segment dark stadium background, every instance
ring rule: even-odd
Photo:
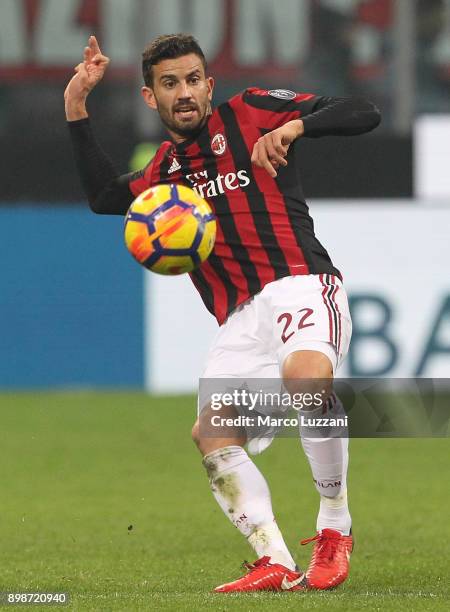
[[[202,357],[215,326],[184,279],[156,278],[133,262],[122,241],[123,219],[98,217],[89,211],[75,169],[64,117],[63,91],[90,33],[95,33],[111,62],[108,74],[89,99],[89,109],[98,138],[120,171],[141,167],[166,135],[140,99],[140,52],[148,40],[163,32],[188,30],[199,38],[216,79],[216,103],[248,86],[290,89],[332,96],[364,95],[380,107],[383,122],[377,132],[356,138],[329,138],[301,141],[303,185],[320,237],[341,262],[354,309],[355,335],[349,370],[383,376],[450,377],[449,184],[448,175],[450,106],[450,0],[0,0],[0,260],[2,284],[0,310],[0,593],[5,590],[70,591],[76,609],[218,609],[210,588],[239,573],[239,560],[251,554],[213,503],[188,431],[196,410],[194,388]],[[351,503],[357,525],[357,551],[350,580],[339,593],[311,595],[307,608],[448,610],[448,438],[439,440],[352,440]],[[295,441],[279,439],[259,461],[273,488],[278,517],[301,564],[306,563],[306,552],[295,543],[312,533],[317,499]],[[233,600],[226,609],[299,609],[295,600]],[[431,158],[419,150],[418,129],[429,121],[440,148]],[[429,178],[425,188],[418,179],[426,165]],[[295,461],[296,482],[286,467]]]
[[[307,200],[324,199],[339,206],[363,199],[382,204],[392,200],[418,210],[414,182],[414,118],[449,111],[450,57],[446,43],[450,19],[448,1],[420,0],[410,3],[399,0],[286,0],[278,6],[272,1],[239,0],[189,1],[136,0],[126,3],[115,0],[8,0],[0,5],[0,139],[2,150],[0,169],[0,208],[5,287],[0,306],[6,341],[0,349],[0,384],[6,388],[99,385],[142,387],[149,357],[141,332],[146,315],[143,307],[144,277],[123,250],[120,220],[89,216],[72,157],[63,110],[63,90],[89,34],[95,32],[112,62],[106,78],[89,99],[89,109],[98,138],[120,171],[144,166],[152,149],[166,137],[156,117],[147,111],[140,97],[140,53],[145,43],[160,31],[187,29],[198,34],[208,56],[211,73],[217,77],[215,99],[217,103],[247,86],[279,87],[328,95],[365,95],[376,103],[382,112],[382,125],[375,133],[356,138],[303,139],[301,175]],[[118,323],[126,316],[127,328]],[[435,317],[441,302],[433,306]],[[101,353],[110,357],[101,363]]]

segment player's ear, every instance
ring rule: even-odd
[[[213,91],[215,83],[214,78],[212,77],[207,77],[206,82],[207,80],[208,93],[208,97],[211,102],[212,99]]]
[[[143,97],[146,104],[152,109],[156,110],[157,108],[156,98],[152,89],[146,86],[145,86],[141,88],[141,93]]]

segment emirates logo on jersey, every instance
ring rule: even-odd
[[[209,178],[207,170],[203,171],[186,175],[186,178],[199,196],[203,198],[210,198],[222,195],[229,191],[234,191],[240,188],[242,189],[246,187],[251,183],[246,170],[238,170],[236,174],[232,172],[225,174],[218,173],[214,178]]]
[[[226,149],[227,143],[226,138],[221,133],[217,133],[213,138],[211,142],[211,148],[215,155],[220,156],[224,154]]]

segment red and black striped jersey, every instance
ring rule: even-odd
[[[135,196],[151,186],[163,183],[182,183],[190,186],[209,202],[217,218],[217,235],[214,249],[208,260],[190,276],[209,311],[222,323],[237,306],[257,293],[268,283],[288,275],[329,273],[339,275],[326,251],[315,236],[313,223],[303,196],[300,180],[300,165],[295,145],[291,146],[287,156],[288,166],[278,169],[278,177],[272,180],[267,171],[250,163],[253,146],[261,135],[290,121],[310,114],[317,103],[317,97],[310,94],[299,94],[291,98],[281,90],[270,92],[256,89],[249,89],[217,107],[200,133],[195,138],[178,145],[168,142],[162,144],[152,162],[143,173],[130,182],[130,188]]]
[[[260,291],[268,283],[288,275],[322,274],[341,275],[314,234],[314,225],[302,192],[298,140],[289,148],[286,167],[278,167],[276,179],[270,177],[266,170],[251,164],[253,146],[262,135],[294,119],[303,119],[305,137],[318,137],[326,135],[356,135],[372,130],[380,123],[380,115],[375,106],[364,99],[322,97],[311,94],[296,94],[287,90],[265,90],[250,88],[215,108],[200,132],[194,137],[179,144],[164,142],[146,168],[138,173],[118,176],[109,160],[96,141],[87,119],[69,123],[74,152],[83,185],[93,211],[102,214],[126,214],[133,198],[151,186],[162,183],[178,183],[190,186],[209,202],[217,217],[217,235],[214,249],[208,260],[190,275],[207,308],[221,324],[236,307]]]

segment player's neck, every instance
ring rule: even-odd
[[[179,145],[195,136],[196,134],[197,133],[193,133],[188,135],[181,135],[176,133],[169,129],[168,128],[168,132],[171,139],[175,145]]]

